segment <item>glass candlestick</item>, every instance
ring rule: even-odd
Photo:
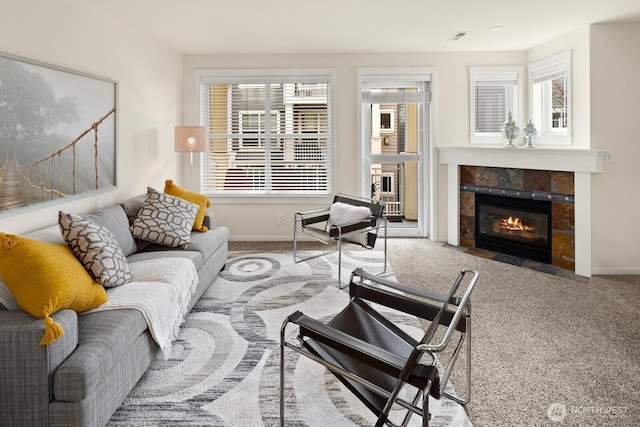
[[[530,118],[529,121],[525,127],[524,127],[522,132],[524,137],[526,138],[526,143],[523,148],[535,148],[534,142],[535,138],[537,135],[537,131],[534,125],[531,120]]]
[[[503,137],[509,141],[503,146],[510,148],[517,147],[513,144],[513,140],[517,137],[520,130],[516,123],[513,119],[511,110],[509,110],[507,119],[501,128]]]

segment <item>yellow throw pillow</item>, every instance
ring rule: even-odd
[[[203,225],[204,218],[206,214],[206,208],[211,206],[209,199],[204,195],[181,188],[171,180],[166,180],[165,183],[164,193],[172,196],[177,197],[199,206],[199,209],[194,222],[192,229],[202,232],[208,231],[207,227]]]
[[[35,317],[44,319],[45,333],[39,345],[48,345],[64,334],[60,325],[54,322],[49,316],[62,309],[71,309],[79,313],[95,308],[106,302],[108,298],[104,288],[100,284],[96,283],[76,257],[70,248],[61,244],[49,243],[0,232],[0,274],[21,309]]]

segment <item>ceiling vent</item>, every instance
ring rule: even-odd
[[[468,34],[468,31],[460,31],[451,36],[448,40],[449,41],[456,41]]]

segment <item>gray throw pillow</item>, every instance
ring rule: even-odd
[[[143,240],[174,248],[185,248],[190,241],[192,228],[199,206],[179,198],[167,195],[149,187],[143,204],[131,227],[131,231],[134,237]]]
[[[60,211],[58,223],[63,237],[65,241],[85,268],[97,282],[106,287],[115,287],[130,282],[132,278],[132,272],[128,262],[115,236],[105,227],[99,224],[91,222],[80,216],[74,214],[64,213]]]

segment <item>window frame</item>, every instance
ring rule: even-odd
[[[529,110],[532,121],[537,130],[537,135],[535,141],[535,145],[572,145],[572,118],[571,65],[572,51],[566,51],[530,64],[527,68],[529,81]],[[554,129],[552,125],[553,121],[553,108],[552,81],[560,77],[565,77],[565,94],[564,92],[566,115],[565,113],[566,127],[562,129]]]
[[[217,202],[224,203],[291,203],[292,201],[306,203],[324,202],[335,193],[335,176],[336,124],[334,119],[336,108],[336,68],[292,68],[290,69],[195,69],[196,103],[200,125],[208,126],[208,119],[203,116],[202,103],[203,103],[201,85],[218,83],[225,84],[239,84],[248,85],[268,83],[275,84],[283,84],[316,83],[327,84],[327,120],[326,139],[327,149],[326,153],[327,183],[327,188],[321,191],[295,192],[285,193],[281,191],[265,192],[258,191],[237,193],[222,189],[215,191],[203,191],[202,179],[205,169],[206,153],[201,156],[197,165],[199,169],[198,189],[209,196],[215,196]],[[264,147],[251,147],[252,150],[264,149]]]
[[[505,99],[505,109],[509,110],[508,106],[511,105],[512,116],[516,123],[521,123],[525,121],[521,118],[524,109],[524,84],[523,86],[525,66],[469,66],[469,138],[471,144],[504,144],[505,141],[500,131],[496,132],[476,132],[476,82],[481,81],[505,81],[515,79],[516,83],[514,90],[512,92],[510,101]],[[505,111],[505,121],[507,117],[507,111]]]

